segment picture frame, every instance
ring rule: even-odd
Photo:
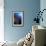
[[[23,26],[24,24],[24,11],[12,11],[12,26],[15,26],[13,27],[18,26]]]

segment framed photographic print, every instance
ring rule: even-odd
[[[24,22],[24,11],[13,11],[12,18],[13,18],[12,25],[15,26],[23,26]]]

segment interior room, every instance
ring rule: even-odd
[[[0,46],[46,46],[46,5],[45,7],[46,3],[46,0],[0,0]]]

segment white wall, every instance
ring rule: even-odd
[[[3,9],[4,5],[4,0],[0,0],[0,42],[4,41],[4,7]]]

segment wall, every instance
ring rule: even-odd
[[[4,0],[0,0],[0,42],[4,41]]]
[[[42,16],[44,20],[42,21],[44,22],[40,21],[40,25],[44,26],[45,28],[46,26],[46,10],[44,11]],[[40,0],[40,10],[43,11],[41,10],[46,9],[46,0]],[[46,37],[45,38],[45,44],[46,42]],[[46,36],[46,34],[44,35]]]
[[[36,15],[36,11],[37,13],[40,9],[40,0],[4,0],[5,3],[3,4],[5,5],[4,10],[4,32],[5,40],[10,41],[17,41],[21,38],[25,36],[29,31],[31,31],[34,17],[38,16]],[[24,11],[24,26],[22,27],[12,27],[12,11]]]
[[[41,20],[40,25],[41,25],[46,27],[46,19],[45,21],[46,17],[46,10],[44,11],[42,16],[44,20],[43,19],[43,23]],[[46,3],[46,0],[41,0],[40,3],[40,7],[41,11],[44,9],[46,9],[46,5],[45,7]]]

